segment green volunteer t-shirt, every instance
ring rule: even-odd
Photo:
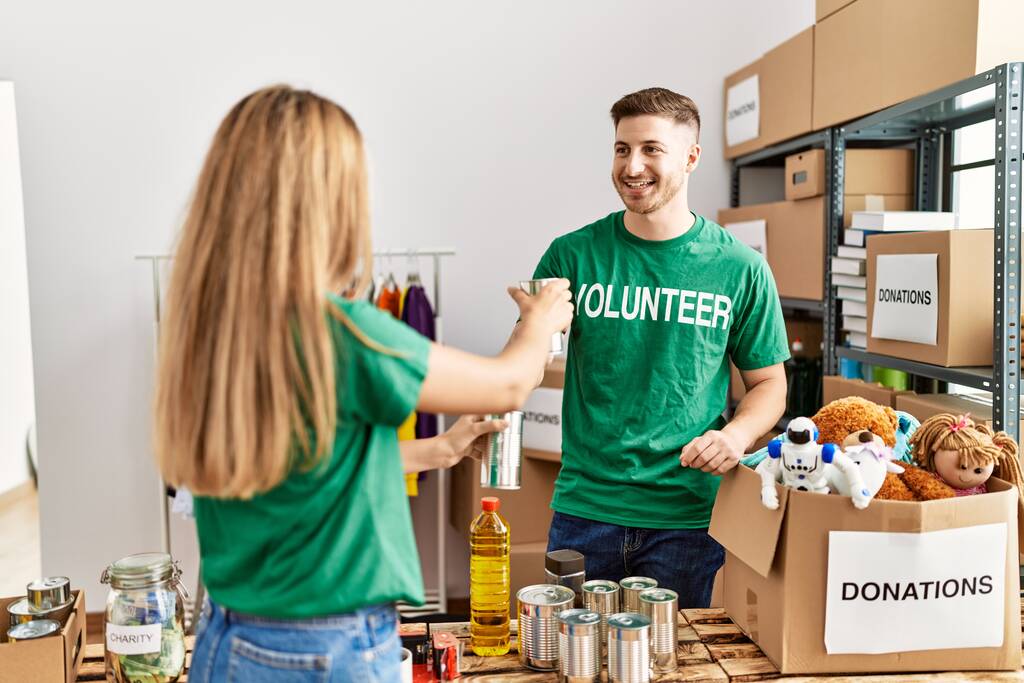
[[[784,321],[772,273],[763,258],[716,224],[698,215],[689,231],[668,241],[648,241],[631,234],[625,227],[620,211],[554,241],[542,258],[533,277],[563,277],[569,279],[576,311],[570,332],[563,404],[562,464],[551,507],[558,512],[618,525],[645,528],[707,528],[720,477],[679,465],[680,450],[693,438],[724,425],[729,375],[728,358],[745,371],[780,363],[789,357]]]
[[[331,301],[370,339],[401,354],[393,357],[368,347],[333,317],[328,317],[335,343],[338,418],[333,449],[320,466],[306,472],[296,469],[274,489],[248,500],[196,497],[195,512],[201,551],[203,579],[212,601],[239,612],[278,618],[304,618],[350,612],[361,607],[401,600],[422,605],[424,594],[399,452],[397,428],[415,407],[427,369],[429,342],[414,330],[366,302],[355,302],[332,297]]]

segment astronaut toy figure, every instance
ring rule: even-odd
[[[761,501],[769,509],[778,509],[779,503],[775,484],[780,483],[792,489],[825,494],[830,493],[829,482],[831,468],[838,469],[848,482],[854,506],[860,510],[868,506],[871,496],[863,483],[860,471],[854,462],[835,444],[817,445],[818,431],[814,423],[806,417],[798,417],[788,423],[786,433],[787,440],[775,439],[768,444],[768,456],[755,468],[762,480]]]

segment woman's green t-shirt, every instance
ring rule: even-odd
[[[308,471],[295,470],[273,489],[248,500],[195,497],[195,511],[201,554],[203,580],[213,602],[239,612],[278,618],[305,618],[350,612],[363,606],[400,601],[421,605],[425,597],[399,453],[397,428],[416,406],[427,368],[430,343],[414,330],[369,303],[330,298],[369,339],[399,354],[394,357],[366,346],[335,318],[327,316],[335,342],[338,417],[333,449],[320,465]]]

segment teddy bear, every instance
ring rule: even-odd
[[[824,406],[811,418],[819,430],[819,443],[853,444],[872,442],[879,448],[904,447],[917,424],[909,415],[895,411],[890,407],[877,404],[861,397],[852,396],[834,400]],[[891,458],[904,472],[887,471],[883,482],[874,497],[885,500],[921,501],[953,497],[955,493],[952,488],[928,472],[910,463],[910,459],[905,450]]]

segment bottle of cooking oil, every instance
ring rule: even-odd
[[[508,524],[498,513],[500,502],[497,497],[483,497],[481,501],[482,512],[473,522],[470,530],[471,552],[470,580],[471,626],[471,647],[478,656],[498,656],[506,654],[510,648],[510,537]]]

